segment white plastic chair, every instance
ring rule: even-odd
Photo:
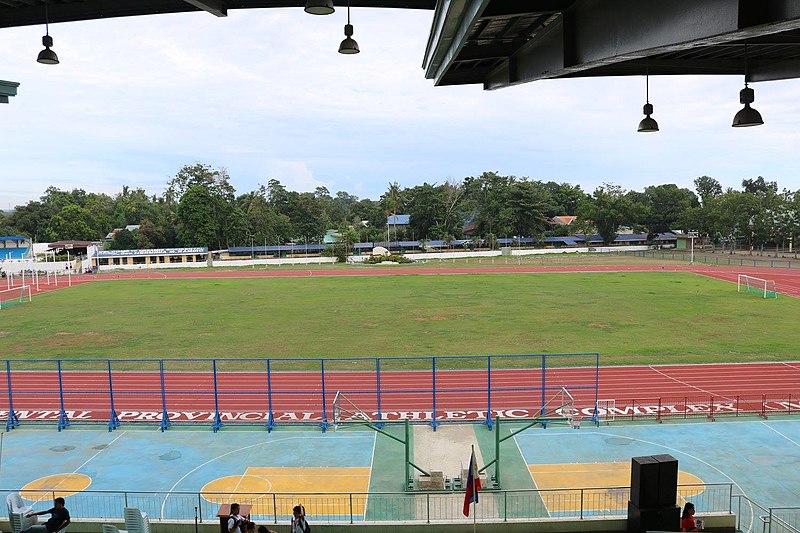
[[[15,513],[26,514],[33,511],[33,507],[30,505],[25,505],[23,501],[19,492],[12,492],[7,495],[7,505],[9,513]]]
[[[129,533],[150,533],[150,527],[148,515],[137,508],[124,508],[124,514],[125,530]]]
[[[36,516],[28,518],[24,514],[15,512],[11,512],[9,515],[9,522],[12,532],[13,533],[19,533],[25,529],[37,523],[37,518]]]
[[[118,527],[114,525],[108,524],[102,524],[102,533],[127,533],[127,531],[118,529]]]

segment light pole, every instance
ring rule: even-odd
[[[690,246],[691,250],[690,255],[690,264],[694,264],[694,240],[698,235],[699,234],[695,231],[690,231],[688,234],[690,238]]]

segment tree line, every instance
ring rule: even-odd
[[[105,247],[115,249],[203,246],[219,250],[232,246],[319,242],[328,229],[336,229],[342,243],[394,240],[451,240],[467,238],[492,246],[498,237],[544,237],[597,232],[609,244],[623,227],[653,235],[670,230],[697,231],[699,236],[719,243],[734,239],[746,246],[781,246],[800,237],[800,191],[779,190],[777,183],[759,178],[742,180],[742,190],[724,189],[716,179],[704,175],[694,180],[695,191],[672,184],[645,187],[642,191],[629,191],[609,182],[588,194],[578,185],[506,176],[490,171],[458,180],[404,187],[392,182],[378,200],[361,199],[342,190],[333,195],[323,186],[312,192],[290,191],[275,178],[247,193],[237,195],[226,170],[199,163],[182,167],[168,182],[163,195],[149,195],[144,189],[125,186],[113,196],[76,189],[67,192],[51,186],[40,199],[18,206],[8,214],[0,213],[0,235],[24,235],[37,241],[100,240],[117,228],[139,224],[137,231],[118,230]],[[410,215],[408,226],[387,225],[387,217],[400,214]],[[553,225],[552,218],[558,215],[578,216],[570,226]]]

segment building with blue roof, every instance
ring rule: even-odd
[[[0,260],[17,259],[23,259],[29,257],[32,244],[31,240],[29,238],[22,236],[0,236]]]

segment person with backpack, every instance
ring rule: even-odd
[[[228,532],[231,533],[244,533],[242,526],[244,526],[246,521],[244,517],[240,515],[240,505],[237,503],[232,503],[230,507],[230,513],[227,524]]]
[[[311,527],[307,522],[305,516],[305,510],[304,505],[300,504],[293,507],[293,516],[291,522],[291,526],[290,533],[311,533]]]

